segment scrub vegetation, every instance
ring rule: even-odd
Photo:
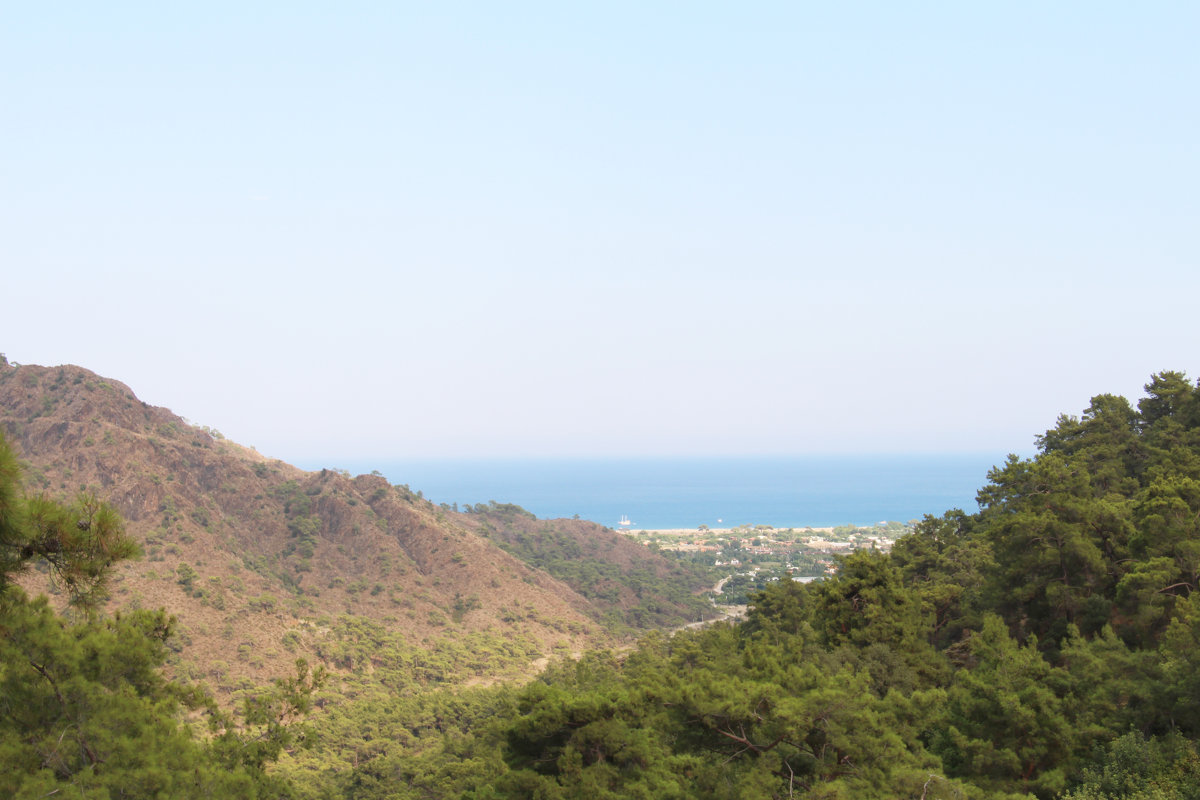
[[[531,681],[492,666],[519,663],[545,651],[533,628],[467,629],[420,644],[394,624],[344,614],[299,627],[280,646],[307,658],[266,689],[242,686],[239,706],[226,708],[185,677],[167,678],[161,667],[179,633],[165,611],[106,612],[101,600],[117,565],[137,549],[100,501],[58,502],[20,491],[14,457],[0,458],[1,599],[0,791],[17,797],[68,796],[226,796],[407,800],[411,798],[702,798],[1184,800],[1200,799],[1200,539],[1200,390],[1180,372],[1154,374],[1136,408],[1122,397],[1099,395],[1080,416],[1064,416],[1040,438],[1035,458],[1011,458],[991,471],[974,514],[957,509],[921,520],[890,547],[831,556],[837,569],[820,582],[775,581],[751,597],[746,619],[695,630],[645,633],[637,644],[572,652],[569,629],[546,668]],[[518,508],[471,509],[468,530],[565,577],[574,552]],[[13,581],[41,564],[60,589],[68,617],[22,591]],[[463,593],[438,624],[452,628],[482,611]],[[202,565],[193,563],[195,576],[175,571],[166,580],[212,591]],[[425,580],[464,568],[450,551]],[[298,521],[317,511],[289,488]],[[509,602],[507,614],[540,614],[539,608]],[[613,581],[619,592],[636,592],[636,581]]]
[[[712,585],[712,570],[701,565],[663,558],[647,558],[647,550],[625,536],[584,521],[557,520],[551,525],[516,505],[492,503],[469,508],[470,524],[507,553],[563,581],[595,604],[597,620],[620,632],[675,625],[684,619],[712,618],[715,613],[707,599],[697,596],[697,587]]]
[[[0,435],[0,691],[0,795],[13,798],[80,797],[252,798],[278,796],[289,791],[283,779],[268,774],[265,767],[298,739],[297,721],[309,710],[312,693],[323,683],[323,670],[311,670],[303,659],[296,660],[294,676],[245,697],[236,712],[223,711],[204,690],[165,678],[162,669],[176,622],[163,611],[136,610],[104,618],[98,611],[115,564],[138,553],[138,545],[126,535],[121,520],[110,508],[85,493],[72,503],[59,503],[40,496],[25,497],[19,489],[17,458]],[[73,613],[68,618],[55,613],[45,596],[31,599],[13,580],[30,567],[41,566],[66,596]]]

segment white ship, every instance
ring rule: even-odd
[[[621,527],[631,527],[632,523],[626,514],[622,516],[618,524]]]

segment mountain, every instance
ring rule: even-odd
[[[640,628],[677,626],[682,615],[694,619],[711,613],[711,603],[697,596],[698,588],[708,589],[710,581],[705,570],[694,565],[658,557],[648,556],[646,548],[625,536],[592,522],[581,520],[540,520],[517,505],[493,503],[476,505],[465,518],[466,524],[514,556],[566,582],[591,601],[607,608],[604,617],[614,624]]]
[[[241,685],[289,672],[292,661],[300,655],[353,679],[369,682],[377,672],[439,680],[520,672],[549,653],[574,651],[613,640],[602,620],[626,622],[625,610],[649,603],[655,623],[677,623],[696,614],[691,595],[704,589],[704,576],[682,573],[662,556],[627,542],[612,544],[613,533],[590,523],[538,521],[538,529],[580,551],[589,550],[617,588],[611,597],[577,589],[537,567],[537,549],[511,554],[487,536],[487,516],[451,512],[376,474],[355,476],[335,469],[309,473],[227,440],[216,431],[193,425],[166,409],[142,403],[128,386],[75,366],[0,365],[0,425],[24,461],[26,486],[60,498],[88,490],[113,506],[125,519],[127,530],[142,546],[144,558],[120,565],[109,607],[165,607],[180,620],[174,667],[185,676],[213,682],[219,695],[236,693]],[[635,573],[643,597],[633,599],[621,576]],[[620,552],[615,566],[589,540],[607,541],[604,551]],[[653,575],[675,584],[667,593],[644,579]]]
[[[1062,415],[1030,459],[1009,458],[979,491],[979,512],[928,516],[888,551],[860,550],[840,559],[838,573],[820,582],[777,581],[753,598],[745,622],[643,637],[641,642],[555,661],[524,687],[495,677],[518,676],[536,656],[603,640],[613,628],[691,601],[690,588],[671,596],[661,584],[690,580],[654,554],[583,521],[542,521],[517,506],[489,503],[456,515],[378,477],[304,472],[273,462],[137,401],[128,388],[79,369],[0,366],[0,425],[26,453],[25,484],[60,493],[81,489],[108,497],[124,511],[148,558],[121,571],[114,606],[166,604],[184,619],[187,635],[171,639],[172,625],[161,612],[127,612],[70,623],[7,584],[37,559],[54,561],[61,576],[100,575],[133,548],[91,504],[18,501],[12,454],[0,447],[0,606],[0,795],[33,798],[70,790],[71,796],[291,796],[299,800],[582,797],[971,798],[978,800],[1096,800],[1115,797],[1196,800],[1200,773],[1200,387],[1178,371],[1155,374],[1135,407],[1123,397],[1099,394],[1079,417]],[[159,673],[166,646],[175,646],[174,677],[211,679],[222,705]],[[286,654],[306,656],[290,680],[252,686]],[[192,736],[206,718],[209,735]]]

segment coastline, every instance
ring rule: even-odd
[[[799,531],[808,526],[870,526],[884,520],[911,521],[952,508],[975,509],[977,492],[990,468],[1003,462],[1005,456],[937,454],[908,456],[681,457],[663,458],[424,459],[341,463],[354,474],[380,470],[394,485],[408,485],[436,504],[486,504],[489,500],[521,506],[541,519],[579,518],[620,530],[617,521],[626,516],[639,531],[695,529],[701,524],[722,528],[761,524]],[[330,467],[329,463],[308,463],[311,468]]]
[[[759,531],[734,528],[710,528],[704,531],[697,528],[674,528],[658,529],[636,528],[612,528],[619,533],[628,534],[642,534],[675,536],[692,535],[718,536],[727,535],[748,535],[791,530],[797,532],[830,533],[835,529],[831,526],[802,526],[804,527],[780,528],[772,528],[767,531]]]

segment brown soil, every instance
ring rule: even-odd
[[[347,612],[377,620],[418,645],[485,629],[502,636],[521,635],[534,638],[546,653],[592,647],[605,641],[586,600],[564,584],[506,554],[472,529],[467,518],[437,507],[376,475],[351,476],[335,471],[306,472],[219,437],[163,409],[142,403],[126,385],[75,366],[18,366],[0,362],[0,426],[25,463],[27,490],[65,498],[86,489],[111,504],[125,517],[128,532],[143,545],[143,558],[120,565],[110,607],[164,607],[178,617],[184,648],[175,668],[230,688],[245,678],[255,683],[287,673],[298,654],[317,660],[314,645],[329,620]],[[180,582],[180,565],[188,565],[197,575],[190,589]],[[473,608],[453,621],[455,600],[469,599]],[[49,589],[34,572],[29,585]],[[512,622],[513,607],[531,611]],[[635,558],[618,548],[615,558]]]

